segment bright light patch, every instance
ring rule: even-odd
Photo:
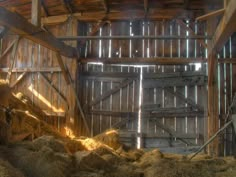
[[[53,112],[61,113],[65,111],[63,109],[54,107],[51,103],[38,92],[34,89],[32,84],[28,87],[28,91],[29,89],[34,95],[35,96],[50,108],[54,111]]]
[[[72,139],[74,139],[76,137],[73,132],[69,127],[65,126],[64,128],[66,132],[66,136],[67,136]]]

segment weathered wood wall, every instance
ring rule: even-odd
[[[10,51],[5,57],[1,59],[0,64],[2,69],[1,72],[1,79],[6,79],[9,75],[6,71],[13,66],[13,71],[10,78],[10,85],[14,83],[20,75],[25,72],[24,76],[13,88],[13,93],[21,92],[29,98],[33,104],[38,106],[49,115],[44,120],[59,130],[65,132],[64,126],[68,126],[72,128],[74,120],[77,115],[75,112],[75,98],[71,86],[67,85],[64,78],[58,63],[55,52],[21,37],[16,50],[15,60],[13,60],[13,50]],[[47,27],[50,33],[56,36],[67,35],[77,35],[77,21],[72,19],[66,23]],[[76,68],[76,59],[68,58],[63,57],[63,62],[67,67],[73,80],[75,79]],[[17,35],[9,34],[2,39],[2,54],[9,46],[17,37]],[[69,42],[72,46],[76,47],[76,42]]]
[[[219,63],[218,66],[218,76],[219,84],[218,82],[219,96],[219,112],[220,126],[222,127],[226,122],[227,121],[226,116],[233,99],[234,95],[236,95],[236,64],[232,63]],[[234,155],[236,154],[235,147],[236,149],[235,142],[235,132],[233,131],[233,127],[229,127],[220,137],[220,154],[223,155]],[[236,36],[235,34],[231,36],[229,40],[218,55],[219,58],[226,58],[233,61],[236,57]]]
[[[91,134],[95,135],[107,129],[114,127],[120,128],[131,144],[135,145],[137,136],[142,138],[142,147],[155,147],[184,146],[187,144],[176,139],[181,139],[189,144],[194,145],[202,144],[206,125],[206,95],[206,66],[200,63],[197,70],[196,65],[160,66],[161,65],[152,66],[136,66],[114,65],[105,65],[93,63],[82,65],[80,70],[78,87],[79,95],[85,110],[87,119],[90,121]],[[136,40],[107,40],[87,41],[86,47],[82,56],[89,58],[131,58],[144,57],[148,58],[159,57],[166,57],[205,58],[206,49],[199,41],[195,40]],[[175,19],[174,21],[155,21],[113,22],[100,28],[98,35],[102,36],[117,35],[189,35],[193,32],[204,36],[205,28],[204,24],[189,23],[187,26]],[[129,84],[103,99],[101,97],[127,79],[134,80]],[[82,23],[83,29],[89,31],[79,35],[85,35],[92,31],[93,24]],[[137,132],[138,111],[141,110],[141,133]],[[139,91],[140,83],[142,84],[141,108],[139,104]],[[189,74],[193,74],[187,80],[186,77]],[[93,105],[94,100],[98,101],[96,105]],[[130,141],[130,137],[134,137],[134,141]],[[199,78],[203,80],[199,83]],[[142,82],[139,81],[142,76]],[[196,76],[198,79],[193,80]],[[195,110],[196,106],[199,110]],[[124,124],[116,124],[122,122]],[[172,133],[174,138],[170,136]],[[189,27],[192,29],[190,32]]]

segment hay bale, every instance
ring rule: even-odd
[[[187,161],[181,161],[170,159],[162,159],[157,162],[154,163],[149,167],[145,170],[145,177],[190,177],[214,177],[214,173],[211,171],[210,171],[208,167],[200,163],[196,163]]]
[[[64,140],[66,148],[70,151],[69,152],[73,154],[78,151],[84,151],[87,149],[82,145],[81,141],[79,141],[75,139],[66,139]]]
[[[53,152],[53,150],[47,147],[44,147],[38,151],[32,151],[21,147],[19,148],[14,148],[12,149],[9,161],[13,164],[18,168],[19,168],[25,173],[27,177],[64,177],[68,176],[71,171],[70,169],[72,165],[72,159],[69,155],[58,153]]]
[[[81,170],[87,170],[96,169],[103,170],[107,170],[111,169],[111,165],[101,157],[94,152],[90,151],[79,151],[75,153],[74,156],[76,160],[76,167]]]
[[[13,167],[10,163],[4,160],[0,159],[0,177],[25,177],[22,172],[21,172],[17,169]]]
[[[139,159],[138,166],[140,166],[142,168],[146,168],[150,166],[154,163],[161,160],[164,156],[160,151],[159,149],[155,149],[151,151],[149,151],[143,154],[141,158]]]
[[[110,130],[108,131],[107,131],[94,137],[93,139],[102,143],[114,149],[115,150],[116,150],[122,146],[124,145],[120,142],[120,139],[118,131],[114,130]]]
[[[68,153],[69,152],[65,145],[60,140],[56,139],[52,136],[48,136],[44,135],[46,136],[42,136],[36,139],[32,142],[35,149],[38,150],[39,150],[46,146],[47,147],[51,148],[54,152]]]

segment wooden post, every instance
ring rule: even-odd
[[[41,0],[32,0],[31,16],[31,23],[38,27],[41,27]]]
[[[211,54],[208,57],[208,77],[213,78],[210,80],[209,78],[208,83],[208,122],[207,120],[208,126],[208,139],[213,136],[218,129],[219,129],[219,125],[218,120],[219,122],[219,118],[218,111],[219,113],[218,106],[218,72],[217,68],[218,64],[216,56],[216,51],[212,50]],[[216,138],[212,143],[208,145],[207,151],[209,155],[213,156],[217,156],[219,152],[218,151],[218,147],[219,143],[218,142],[218,138]],[[216,23],[215,21],[211,20],[209,20],[207,24],[207,30],[208,34],[213,34],[215,29]],[[212,42],[209,42],[208,48],[212,48]]]

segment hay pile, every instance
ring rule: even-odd
[[[8,162],[1,159],[0,160],[0,177],[25,177],[19,170],[15,168],[10,164]]]

